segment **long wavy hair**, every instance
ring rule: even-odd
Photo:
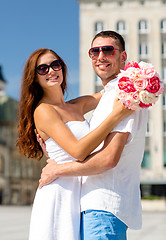
[[[67,86],[66,78],[67,72],[67,67],[65,63],[61,57],[56,53],[52,49],[40,48],[32,53],[26,63],[24,69],[22,79],[21,94],[20,98],[19,111],[19,119],[17,128],[18,130],[18,137],[16,145],[18,146],[20,152],[22,152],[26,157],[31,158],[35,158],[39,161],[43,156],[43,152],[38,142],[37,141],[36,136],[34,131],[35,127],[34,119],[33,114],[34,116],[34,111],[43,96],[43,90],[39,84],[36,80],[37,76],[36,75],[36,70],[37,62],[40,56],[47,53],[52,53],[57,59],[61,61],[62,64],[63,80],[61,87],[63,94],[65,93]]]

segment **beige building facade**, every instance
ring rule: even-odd
[[[128,56],[128,61],[143,61],[152,63],[160,74],[162,80],[166,83],[166,0],[86,0],[79,0],[80,10],[80,91],[80,95],[90,94],[100,90],[102,87],[101,81],[95,74],[91,65],[91,61],[88,56],[88,51],[91,46],[91,42],[95,34],[103,30],[113,30],[119,32],[124,37],[126,44],[126,49]],[[147,129],[145,152],[142,164],[141,177],[141,182],[144,189],[151,188],[152,193],[156,191],[155,188],[159,189],[159,185],[163,185],[163,189],[161,195],[166,194],[165,190],[166,180],[166,102],[165,93],[163,93],[159,100],[149,111],[149,117]]]
[[[25,205],[32,204],[36,190],[38,185],[38,181],[40,177],[42,167],[45,165],[44,161],[39,162],[33,159],[28,159],[19,154],[19,152],[16,146],[16,140],[18,136],[17,131],[17,126],[18,108],[19,102],[7,96],[5,90],[6,86],[6,82],[2,74],[1,67],[0,68],[0,204],[7,205]]]

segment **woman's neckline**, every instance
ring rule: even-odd
[[[71,120],[64,123],[65,124],[77,122],[84,122],[88,120],[85,119],[83,120]]]
[[[77,122],[81,123],[88,122],[86,119],[84,120],[71,120],[63,124],[65,124],[66,125],[72,123],[79,123]],[[46,141],[45,139],[45,143],[50,139],[52,138],[50,136]]]

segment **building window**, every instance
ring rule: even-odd
[[[166,32],[166,19],[163,19],[161,22],[161,32]]]
[[[99,33],[99,32],[103,31],[103,22],[99,21],[100,22],[96,22],[95,25],[95,34]]]
[[[116,29],[117,27],[117,32],[121,34],[124,34],[126,31],[126,25],[124,21],[119,21],[118,20],[117,25]]]
[[[147,33],[148,29],[148,25],[146,20],[143,20],[139,21],[139,33],[143,34],[141,33]]]
[[[166,67],[163,67],[162,70],[162,80],[165,84],[166,82]]]
[[[148,120],[147,125],[146,136],[148,137],[152,135],[152,125],[150,120]]]
[[[118,3],[120,7],[121,6],[123,5],[123,1],[119,1]]]
[[[151,165],[151,161],[150,152],[149,151],[145,151],[144,153],[143,160],[141,166],[142,168],[146,168],[150,169]]]
[[[166,150],[164,150],[164,167],[166,167]]]
[[[163,125],[164,130],[164,136],[166,136],[166,124],[165,120],[163,124],[164,126]]]
[[[162,57],[165,58],[166,58],[166,41],[164,42],[162,42]]]
[[[163,95],[163,107],[166,108],[166,94],[164,92]]]
[[[12,189],[11,196],[11,204],[16,205],[17,203],[17,206],[20,201],[21,197],[21,191],[20,193],[19,189]]]
[[[0,157],[0,174],[4,173],[4,162],[5,164],[4,158],[1,154]]]
[[[147,43],[143,42],[141,44],[140,42],[139,48],[139,52],[140,58],[147,58],[148,54],[148,47]]]
[[[12,177],[17,177],[18,179],[21,175],[21,167],[19,159],[11,159],[11,173]]]

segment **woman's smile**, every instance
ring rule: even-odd
[[[48,81],[57,81],[59,78],[59,76],[55,75],[57,76],[51,76],[46,79]]]

